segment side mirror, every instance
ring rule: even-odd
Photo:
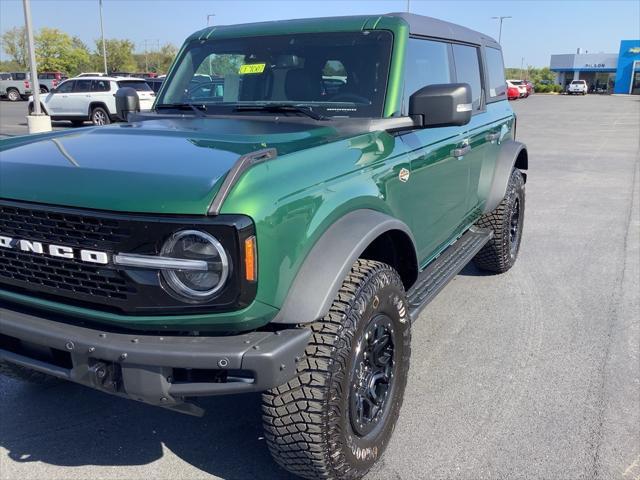
[[[456,83],[454,84],[435,84],[424,87],[413,94],[409,100],[409,114],[417,126],[423,127],[458,126],[466,125],[470,121],[472,113],[472,96],[470,84],[464,83]]]
[[[136,90],[130,87],[122,87],[117,90],[115,94],[116,106],[116,111],[119,118],[124,121],[127,121],[129,113],[140,112],[139,98]]]

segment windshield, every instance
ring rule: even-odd
[[[366,31],[361,32],[298,34],[199,41],[191,42],[181,56],[156,106],[194,103],[199,106],[204,105],[207,113],[232,113],[238,106],[287,105],[304,106],[324,116],[359,117],[382,117],[392,45],[392,34],[387,31]],[[244,115],[248,110],[242,109]]]

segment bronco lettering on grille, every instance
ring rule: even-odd
[[[75,250],[71,247],[51,244],[46,245],[40,242],[23,239],[16,239],[11,237],[0,235],[0,248],[15,249],[25,252],[47,255],[54,257],[71,259],[78,258],[83,262],[97,264],[108,264],[109,258],[106,252],[85,249]]]

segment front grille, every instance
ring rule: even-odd
[[[48,293],[52,291],[73,296],[125,301],[136,292],[135,284],[127,280],[120,272],[97,265],[88,264],[77,259],[56,258],[13,249],[0,249],[0,281],[7,281],[17,286],[26,287]],[[0,205],[0,233],[7,236],[72,247],[112,251],[131,236],[131,229],[123,225],[117,220],[93,216],[5,205]]]
[[[48,243],[60,244],[80,248],[98,248],[107,249],[111,248],[127,239],[131,234],[131,230],[116,220],[94,216],[83,215],[3,205],[0,204],[0,231],[9,236],[14,235],[18,237],[42,241]]]
[[[0,290],[9,291],[41,299],[98,310],[130,315],[173,315],[197,312],[215,312],[237,310],[250,304],[255,297],[257,285],[252,282],[243,282],[239,275],[231,275],[226,285],[215,298],[206,304],[185,304],[167,293],[162,285],[158,271],[119,267],[110,262],[113,254],[121,252],[148,255],[158,255],[165,240],[177,231],[194,228],[208,232],[220,241],[229,256],[231,265],[243,265],[239,245],[256,232],[251,219],[242,215],[182,215],[178,216],[118,213],[33,204],[0,199],[0,235],[43,244],[44,254],[22,251],[17,248],[0,248]],[[72,247],[76,257],[81,250],[93,250],[107,253],[108,264],[95,264],[75,258],[62,258],[46,254],[49,245]]]

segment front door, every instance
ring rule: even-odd
[[[457,126],[443,128],[416,130],[401,137],[407,147],[411,165],[411,174],[407,184],[411,197],[409,206],[412,210],[412,226],[418,250],[419,261],[423,264],[432,258],[463,225],[466,215],[469,184],[469,174],[468,159],[474,147]]]
[[[68,98],[74,87],[75,80],[68,80],[59,85],[54,92],[50,93],[46,101],[46,109],[50,116],[63,116],[68,114]]]

